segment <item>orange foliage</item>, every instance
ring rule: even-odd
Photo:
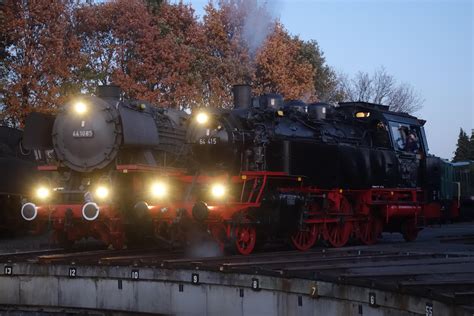
[[[279,92],[287,99],[303,99],[309,101],[315,101],[315,91],[314,86],[315,70],[311,63],[303,58],[301,53],[302,45],[299,39],[290,36],[280,23],[273,24],[273,29],[267,39],[257,51],[255,60],[250,55],[244,32],[244,21],[249,13],[248,1],[236,0],[221,1],[218,9],[211,4],[206,7],[206,14],[204,18],[204,25],[208,52],[207,57],[208,69],[204,89],[209,106],[229,106],[231,102],[231,88],[234,83],[248,83],[252,84],[256,93]]]
[[[255,89],[257,93],[279,92],[287,99],[302,99],[305,101],[315,101],[315,96],[314,79],[315,71],[312,65],[306,60],[301,57],[300,53],[302,48],[301,43],[297,38],[292,38],[283,27],[281,24],[277,24],[274,33],[270,35],[264,46],[257,55]]]
[[[220,7],[216,8],[211,2],[205,7],[204,25],[206,54],[205,59],[206,66],[203,73],[203,90],[206,103],[210,106],[221,107],[225,107],[230,105],[232,100],[231,91],[233,84],[242,83],[249,83],[253,76],[253,69],[247,46],[242,37],[242,31],[243,11],[238,10],[238,1],[220,2]]]
[[[113,83],[119,85],[130,97],[146,100],[165,106],[179,106],[184,107],[197,102],[202,94],[198,85],[200,81],[199,47],[203,42],[203,33],[196,20],[192,8],[182,4],[173,5],[165,3],[160,6],[156,15],[152,15],[148,10],[144,2],[140,0],[117,0],[102,4],[83,7],[78,12],[79,30],[84,43],[84,52],[90,56],[88,66],[89,73],[98,81],[103,84]]]
[[[154,40],[153,28],[151,24],[151,19],[143,2],[138,0],[136,1],[118,0],[99,4],[87,5],[76,9],[77,31],[82,43],[81,53],[87,61],[83,71],[84,78],[92,90],[97,84],[110,84],[115,81],[114,76],[129,72],[128,67],[136,60],[141,63],[145,56],[137,56],[138,47],[140,43]]]
[[[202,65],[202,48],[205,42],[202,29],[194,17],[194,12],[191,7],[183,4],[172,5],[165,3],[160,6],[158,14],[152,17],[152,30],[148,31],[148,36],[137,42],[136,58],[129,63],[128,73],[123,72],[116,75],[117,81],[121,86],[138,92],[146,99],[157,102],[162,105],[177,107],[189,107],[200,103],[202,96],[202,92],[200,88]]]
[[[7,37],[7,53],[5,62],[6,76],[4,91],[0,91],[0,108],[4,107],[3,115],[21,120],[33,109],[43,111],[55,111],[70,93],[85,89],[92,92],[98,84],[118,84],[129,97],[147,100],[158,105],[182,108],[200,106],[226,107],[232,104],[231,89],[233,84],[248,83],[253,85],[256,93],[275,92],[282,93],[286,99],[315,100],[315,78],[317,65],[303,51],[304,41],[289,35],[282,25],[272,20],[269,14],[265,15],[265,8],[256,6],[257,1],[237,0],[220,0],[217,5],[210,3],[206,6],[202,22],[198,21],[191,6],[180,3],[157,2],[151,7],[143,0],[114,0],[93,4],[63,0],[41,0],[21,1],[7,0],[5,7],[5,33]]]
[[[10,0],[5,3],[4,11],[5,17],[4,31],[6,35],[6,56],[4,62],[6,70],[6,77],[4,81],[3,102],[6,108],[2,114],[3,118],[16,118],[20,120],[33,110],[49,112],[57,109],[58,104],[62,103],[67,95],[73,92],[77,92],[77,82],[73,72],[77,69],[79,61],[78,55],[79,49],[79,43],[74,33],[71,22],[72,10],[69,0],[48,1],[44,0],[20,1]]]

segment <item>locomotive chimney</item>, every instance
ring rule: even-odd
[[[120,99],[122,91],[121,91],[120,87],[113,85],[105,85],[101,86],[96,87],[96,93],[97,97],[104,98],[116,99]]]
[[[240,85],[235,85],[233,86],[234,106],[235,109],[240,108],[246,108],[250,106],[252,101],[251,85],[242,84]]]

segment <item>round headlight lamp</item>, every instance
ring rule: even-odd
[[[44,186],[41,186],[37,188],[35,194],[36,192],[36,197],[41,200],[45,200],[50,197],[51,191],[48,187]]]
[[[95,197],[101,200],[103,200],[109,197],[110,192],[108,188],[105,186],[98,186],[95,191]]]
[[[202,125],[206,124],[209,120],[209,116],[208,114],[204,112],[201,112],[196,115],[196,122],[201,125]]]
[[[73,108],[76,113],[80,115],[81,115],[87,112],[87,106],[84,102],[80,101],[77,101],[77,102],[73,104]]]
[[[151,195],[154,197],[159,198],[163,198],[167,196],[168,195],[168,191],[169,189],[166,183],[162,182],[156,182],[151,185]]]
[[[217,184],[213,184],[210,191],[213,198],[219,199],[224,198],[227,192],[227,189],[225,185],[218,183]]]

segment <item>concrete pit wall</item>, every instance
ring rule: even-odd
[[[3,266],[3,273],[0,277],[0,305],[8,306],[54,308],[74,308],[101,311],[110,310],[127,312],[190,315],[352,315],[472,315],[458,307],[448,305],[427,299],[372,289],[326,282],[253,275],[248,275],[192,270],[172,270],[155,268],[45,265],[31,264],[11,264]]]

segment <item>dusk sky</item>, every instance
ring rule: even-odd
[[[454,152],[460,126],[470,134],[474,126],[474,65],[473,61],[474,45],[474,0],[418,1],[399,0],[387,1],[382,0],[364,1],[336,0],[329,1],[309,0],[267,0],[268,7],[293,35],[298,35],[304,40],[316,39],[326,56],[327,63],[335,69],[351,76],[359,71],[371,72],[382,66],[400,82],[412,84],[425,100],[423,109],[414,114],[428,121],[425,126],[431,153],[451,159]],[[198,0],[184,0],[185,3],[191,3],[199,17],[204,14],[203,8],[208,1]]]

